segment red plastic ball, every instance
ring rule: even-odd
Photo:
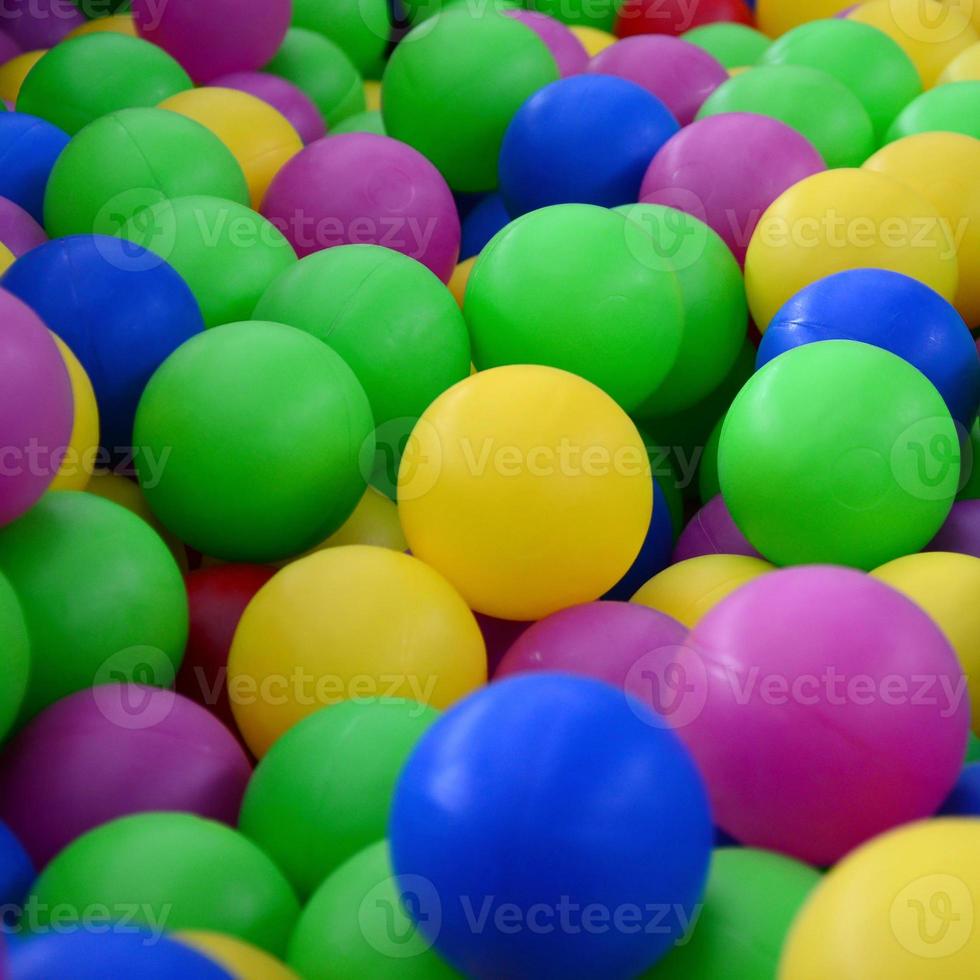
[[[626,0],[621,7],[616,21],[615,32],[620,38],[645,34],[663,34],[678,36],[696,27],[717,22],[732,22],[753,26],[754,21],[751,9],[743,0]]]

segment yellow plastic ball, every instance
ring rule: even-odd
[[[0,275],[4,272],[12,265],[15,260],[15,257],[11,251],[4,245],[0,242]]]
[[[119,14],[110,16],[97,18],[90,20],[71,31],[65,39],[69,39],[104,32],[117,33],[137,37],[138,35],[132,14]]]
[[[834,17],[844,6],[840,0],[758,0],[756,7],[756,19],[759,30],[773,38],[777,37],[800,25],[813,20]]]
[[[228,693],[240,732],[255,755],[262,756],[279,736],[312,712],[324,706],[353,699],[406,698],[443,709],[482,685],[486,679],[486,652],[479,626],[463,600],[444,578],[417,558],[384,548],[349,546],[323,550],[294,562],[276,574],[253,599],[243,615],[233,641],[228,668]]]
[[[636,558],[648,529],[652,510],[652,482],[644,442],[631,420],[607,394],[581,377],[546,366],[517,365],[482,371],[450,388],[427,409],[409,438],[399,472],[399,511],[411,552],[443,573],[475,610],[503,619],[530,621],[579,602],[595,600],[619,581]]]
[[[585,49],[591,59],[607,48],[616,43],[618,39],[615,35],[597,28],[581,25],[573,25],[569,28]]]
[[[893,39],[906,53],[915,66],[925,87],[930,88],[935,85],[945,68],[962,52],[977,42],[980,38],[967,13],[954,3],[944,3],[939,0],[871,0],[860,5],[848,15],[849,19],[875,27]]]
[[[804,287],[831,274],[853,268],[883,268],[918,279],[953,302],[958,286],[956,231],[934,206],[897,179],[866,169],[837,169],[814,174],[785,191],[764,213],[748,246],[745,267],[746,289],[753,318],[762,333],[783,304]]]
[[[959,282],[954,304],[970,327],[980,327],[980,193],[980,140],[965,135],[946,132],[929,132],[904,138],[886,146],[867,161],[864,167],[899,180],[933,205],[954,231],[954,240],[958,239]]]
[[[478,256],[473,256],[457,264],[448,284],[449,290],[462,310],[467,285]]]
[[[296,973],[269,953],[230,935],[201,931],[182,931],[174,934],[173,938],[202,953],[229,972],[237,980],[300,980]]]
[[[909,597],[935,621],[956,651],[968,683],[974,729],[980,733],[980,559],[968,555],[939,552],[926,552],[899,558],[876,569],[871,574]]]
[[[938,85],[961,81],[980,81],[980,43],[973,45],[962,52],[947,65],[939,79]],[[980,12],[980,3],[976,7]]]
[[[784,946],[778,976],[782,980],[966,980],[980,975],[980,848],[980,820],[948,818],[910,824],[876,838],[851,853],[826,875],[797,915]]]
[[[23,53],[0,65],[0,98],[16,103],[20,89],[25,77],[38,61],[47,53],[47,48]]]
[[[365,111],[379,111],[381,108],[381,83],[376,80],[367,80],[364,82],[365,104]]]
[[[631,602],[665,613],[684,625],[694,627],[701,618],[725,598],[742,586],[764,574],[775,570],[775,566],[761,559],[734,555],[705,555],[671,565],[648,581],[632,598]]]
[[[284,116],[267,103],[247,93],[218,87],[202,87],[181,92],[161,102],[159,107],[181,114],[200,123],[213,132],[229,149],[241,166],[246,178],[253,208],[258,209],[269,185],[282,166],[303,148],[303,143],[296,131]]]
[[[89,377],[73,352],[59,337],[53,335],[68,371],[72,389],[74,406],[73,426],[66,453],[58,472],[49,489],[54,490],[85,490],[90,481],[98,460],[99,450],[99,415],[94,391]]]

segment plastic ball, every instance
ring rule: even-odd
[[[39,223],[23,208],[7,198],[0,197],[0,241],[16,258],[47,241],[47,236]]]
[[[111,453],[126,452],[132,444],[132,429],[136,405],[151,374],[171,352],[203,329],[200,312],[192,294],[175,270],[140,247],[112,238],[94,235],[81,235],[49,242],[19,258],[4,276],[3,287],[27,303],[75,352],[91,380],[98,404],[103,444]],[[61,288],[52,290],[51,282],[58,282]]]
[[[256,770],[244,800],[239,824],[241,831],[271,856],[292,884],[300,898],[306,900],[333,871],[385,833],[396,780],[414,745],[438,717],[438,712],[411,700],[360,701],[351,700],[320,710],[299,722],[275,742]],[[317,759],[317,769],[310,771],[310,759]]]
[[[443,962],[409,917],[402,903],[390,863],[388,842],[380,839],[350,859],[325,880],[304,908],[290,942],[288,962],[306,980],[341,980],[356,976],[370,977],[374,980],[452,980],[459,975]]]
[[[445,11],[411,31],[395,49],[384,75],[382,112],[387,133],[409,144],[434,162],[454,190],[469,191],[491,190],[496,185],[498,158],[505,131],[516,112],[531,95],[559,77],[557,65],[548,48],[535,32],[513,19],[491,11],[474,15],[464,4]],[[446,92],[453,92],[452,101],[446,98]]]
[[[720,493],[699,509],[681,534],[673,553],[673,561],[677,563],[708,555],[740,555],[755,558],[761,558],[735,524]]]
[[[4,29],[23,51],[54,47],[73,29],[85,20],[84,16],[78,11],[58,0],[11,0],[6,5],[4,13]]]
[[[887,135],[889,142],[916,134],[939,131],[958,133],[980,140],[980,81],[962,81],[938,86],[926,92],[907,105],[891,126]]]
[[[408,547],[401,528],[396,505],[388,496],[369,486],[351,516],[340,529],[323,542],[317,549],[358,544],[386,548],[399,552],[407,551]]]
[[[228,729],[201,707],[170,691],[130,684],[110,684],[72,694],[47,708],[15,736],[0,759],[0,817],[15,831],[38,867],[44,867],[55,854],[86,831],[117,817],[144,811],[189,811],[234,825],[251,769],[244,752]]]
[[[358,69],[363,72],[373,66],[385,53],[391,31],[388,5],[386,0],[342,0],[325,5],[316,0],[293,0],[292,24],[321,34],[335,43],[344,51]]]
[[[472,976],[633,976],[659,958],[680,938],[703,888],[710,853],[711,823],[700,777],[674,733],[649,709],[606,684],[579,677],[546,674],[506,679],[467,699],[431,727],[409,758],[397,785],[390,821],[392,861],[404,902],[416,892],[415,917],[420,932],[450,964]],[[651,905],[669,910],[657,931],[574,928],[586,908],[601,909],[608,922],[618,909],[629,908],[642,916]],[[515,931],[495,913],[496,896],[531,917],[531,926]],[[466,898],[480,905],[492,894],[486,929],[477,932],[468,924]],[[540,737],[541,717],[549,718],[546,751],[530,756],[519,748]],[[440,790],[449,771],[455,775],[453,807],[445,807]],[[426,900],[441,902],[440,928],[427,913]],[[560,853],[540,846],[557,836],[563,843]],[[554,928],[534,928],[534,909]],[[419,902],[416,883],[420,878],[429,884]],[[570,914],[572,923],[557,927],[555,919]]]
[[[474,362],[480,370],[508,364],[544,364],[578,374],[597,385],[629,412],[653,397],[678,359],[684,328],[683,296],[672,263],[661,258],[643,226],[592,205],[566,204],[530,212],[505,227],[480,253],[467,285],[464,312],[471,336]]]
[[[829,565],[783,570],[751,582],[719,604],[696,625],[675,665],[684,683],[681,709],[689,723],[677,729],[705,778],[716,823],[745,845],[768,848],[819,865],[831,864],[857,845],[899,824],[933,814],[955,782],[963,761],[970,711],[961,668],[945,636],[927,614],[899,592],[859,572]]]
[[[74,401],[70,376],[55,340],[35,312],[5,289],[0,291],[0,315],[3,325],[3,337],[0,349],[0,441],[4,448],[4,465],[0,479],[0,528],[20,517],[37,502],[56,476],[61,462],[61,452],[69,442],[73,427]]]
[[[821,880],[820,873],[806,864],[772,852],[739,847],[724,847],[714,851],[701,912],[686,942],[642,975],[643,980],[709,980],[713,977],[724,977],[728,980],[754,980],[776,976],[782,945],[796,914]]]
[[[980,418],[974,424],[967,437],[961,432],[961,474],[959,500],[967,500],[980,499]],[[980,356],[980,346],[978,346],[978,356]]]
[[[660,479],[654,479],[654,505],[649,527],[639,553],[628,571],[603,597],[607,600],[628,601],[643,584],[670,564],[674,538],[673,515]]]
[[[226,560],[263,562],[299,553],[322,540],[344,523],[365,490],[359,454],[374,447],[373,423],[367,397],[351,370],[333,350],[304,332],[279,324],[251,321],[214,328],[182,346],[156,371],[141,399],[134,427],[140,480],[151,507],[167,528],[203,553]],[[152,461],[166,451],[166,466],[154,470]],[[206,439],[211,451],[200,453],[201,439]]]
[[[641,186],[640,201],[669,206],[691,214],[708,224],[725,242],[740,263],[744,262],[747,248],[760,217],[778,196],[800,181],[825,169],[821,156],[805,137],[789,126],[773,118],[747,113],[731,113],[700,120],[687,127],[666,143],[650,164]],[[717,152],[718,146],[726,146],[724,155]]]
[[[367,109],[362,77],[343,50],[330,39],[312,31],[301,28],[291,28],[276,55],[265,67],[265,71],[289,81],[307,94],[318,108],[329,130],[350,116]],[[335,4],[320,9],[333,10]]]
[[[924,283],[952,302],[958,287],[958,263],[951,230],[935,207],[898,180],[872,171],[843,169],[820,173],[799,182],[777,198],[760,219],[749,245],[745,261],[746,287],[751,314],[762,333],[783,304],[804,287],[835,272],[857,268],[881,268],[903,273]]]
[[[586,50],[590,58],[594,57],[607,48],[617,42],[617,38],[614,34],[593,27],[572,25],[570,29]]]
[[[824,562],[869,569],[924,547],[936,534],[949,513],[958,488],[960,468],[956,428],[938,391],[915,367],[888,351],[855,341],[833,340],[796,348],[767,364],[743,388],[727,413],[719,446],[719,477],[724,498],[740,530],[765,557],[779,565]]]
[[[39,926],[48,926],[50,916],[64,910],[58,921],[62,931],[72,926],[83,932],[85,912],[97,904],[112,909],[124,905],[130,914],[130,924],[164,925],[169,932],[190,929],[211,930],[237,937],[279,957],[283,954],[300,908],[288,883],[268,857],[241,834],[220,823],[183,813],[148,813],[124,817],[99,826],[73,841],[49,863],[33,886],[32,898],[37,902]]]
[[[0,903],[4,907],[3,925],[6,926],[11,906],[19,906],[37,875],[29,856],[21,843],[9,828],[0,821]],[[0,957],[4,951],[0,946]],[[4,961],[0,958],[0,968]]]
[[[93,387],[87,374],[72,350],[56,335],[55,340],[66,366],[71,382],[74,410],[71,434],[66,446],[56,476],[50,485],[49,490],[85,490],[99,458],[100,437],[98,408]]]
[[[971,333],[952,305],[927,286],[907,276],[881,269],[853,269],[831,275],[804,288],[775,315],[760,345],[756,363],[760,368],[781,354],[804,345],[827,340],[853,340],[885,349],[913,365],[934,384],[953,417],[964,426],[972,425],[980,405],[980,361]]]
[[[47,930],[11,945],[11,967],[17,980],[48,980],[53,977],[70,977],[74,980],[104,980],[108,977],[138,977],[142,980],[166,980],[178,976],[185,980],[233,980],[232,975],[207,957],[177,941],[153,931],[132,926],[114,928],[103,919],[98,919],[89,931]]]
[[[701,48],[709,53],[727,69],[754,65],[763,55],[772,42],[765,34],[747,25],[733,22],[719,22],[690,29],[681,35],[681,39]]]
[[[138,37],[136,26],[131,13],[122,13],[108,16],[100,16],[76,27],[65,37],[69,39],[86,36],[91,34],[107,32],[121,34],[133,37]]]
[[[615,28],[617,36],[624,37],[640,34],[664,34],[678,36],[695,27],[718,22],[735,22],[750,26],[753,22],[751,10],[744,0],[694,0],[690,3],[683,0],[626,0],[619,7]]]
[[[8,579],[0,571],[0,633],[4,638],[3,658],[0,662],[0,744],[4,739],[17,719],[27,687],[30,668],[30,640],[21,604]],[[6,876],[5,866],[7,862],[3,861],[0,865],[0,885]],[[9,889],[0,886],[0,904],[6,901],[5,892]]]
[[[875,27],[890,37],[904,50],[916,67],[925,88],[931,88],[947,65],[959,54],[980,40],[980,33],[971,25],[968,13],[945,0],[872,0],[858,4],[849,14],[847,18]]]
[[[499,174],[501,193],[510,214],[518,215],[551,205],[575,203],[612,207],[635,201],[647,164],[664,143],[679,130],[677,121],[662,101],[635,82],[608,74],[584,74],[557,81],[533,94],[518,110],[507,128],[500,151]]]
[[[345,244],[377,244],[399,251],[429,267],[444,282],[448,280],[456,263],[460,244],[459,218],[450,190],[434,166],[415,150],[396,140],[367,133],[350,133],[316,142],[295,156],[276,176],[265,198],[262,213],[283,232],[300,257],[319,250]]]
[[[739,265],[721,238],[701,220],[680,210],[655,204],[645,203],[618,209],[650,235],[652,246],[647,259],[652,266],[664,265],[676,273],[681,294],[684,322],[679,353],[665,380],[637,410],[638,417],[645,418],[670,414],[697,404],[722,382],[733,366],[745,340],[748,318],[744,286]]]
[[[906,595],[930,616],[941,629],[956,652],[969,685],[970,704],[974,706],[973,716],[974,728],[980,731],[980,610],[972,598],[980,587],[980,559],[966,555],[933,551],[899,558],[874,570],[873,576]]]
[[[212,84],[218,88],[238,90],[264,101],[284,117],[301,138],[303,143],[307,144],[323,137],[326,133],[325,123],[316,105],[309,96],[294,84],[278,76],[264,72],[253,71],[231,73],[215,79]]]
[[[966,49],[951,61],[946,67],[938,80],[939,85],[963,81],[980,81],[980,42]]]
[[[133,16],[140,36],[160,46],[182,64],[196,84],[203,84],[228,72],[259,69],[268,63],[282,42],[290,22],[292,4],[287,0],[216,0],[203,4],[196,0],[169,0],[163,8],[152,0],[132,0]]]
[[[771,45],[761,57],[761,65],[799,65],[822,70],[842,83],[861,101],[873,124],[876,143],[881,144],[889,127],[902,110],[922,92],[922,85],[916,68],[904,51],[887,35],[868,25],[847,19],[825,19],[802,25],[784,35]]]
[[[91,233],[115,234],[131,219],[138,216],[141,226],[146,222],[145,211],[161,201],[194,194],[208,194],[245,205],[249,199],[243,171],[230,151],[214,134],[191,119],[159,109],[132,109],[110,114],[87,127],[72,139],[53,167],[45,196],[45,225],[52,237]]]
[[[209,86],[183,92],[162,101],[159,107],[191,118],[212,131],[229,149],[241,167],[246,179],[253,208],[258,209],[272,180],[285,164],[304,147],[300,136],[284,116],[262,99],[234,89],[225,89]]]
[[[138,107],[151,107],[176,94],[191,88],[192,82],[180,65],[164,51],[144,40],[114,33],[101,33],[64,42],[51,49],[29,73],[20,89],[17,100],[18,111],[46,119],[71,136],[95,120],[120,109]]]
[[[435,571],[417,559],[381,547],[351,546],[323,550],[286,566],[257,595],[246,610],[234,638],[229,664],[229,691],[238,726],[255,755],[262,757],[277,738],[318,708],[356,698],[407,698],[442,709],[483,684],[486,678],[485,648],[478,626],[459,594]]]
[[[564,0],[530,0],[528,6],[533,10],[546,14],[574,27],[585,27],[604,32],[612,32],[619,0]]]
[[[479,254],[492,238],[512,220],[500,194],[495,192],[485,196],[463,219],[460,255],[460,262]]]
[[[721,417],[711,431],[709,436],[705,443],[704,450],[698,472],[698,493],[702,504],[706,504],[714,497],[721,493],[718,477],[717,460],[721,432],[725,417]]]
[[[280,275],[296,264],[296,256],[288,241],[275,226],[244,205],[217,197],[189,196],[162,201],[131,219],[120,231],[121,237],[146,249],[175,268],[189,287],[200,308],[206,327],[212,327],[250,318],[256,304],[268,286]]]
[[[849,0],[794,0],[790,4],[783,0],[757,0],[755,7],[759,29],[770,37],[777,37],[798,26],[809,21],[835,17]]]
[[[298,980],[298,976],[280,960],[255,946],[228,935],[215,932],[188,930],[173,935],[174,940],[197,951],[225,970],[237,980]]]
[[[784,980],[817,980],[826,976],[887,977],[891,980],[944,980],[971,975],[980,956],[980,935],[972,927],[974,911],[980,898],[980,821],[948,818],[918,822],[877,838],[846,857],[813,892],[793,924],[781,957],[779,975]]]
[[[714,90],[729,79],[728,72],[714,57],[694,45],[673,37],[649,35],[625,39],[604,50],[589,63],[589,72],[616,76],[636,83],[661,100],[682,127],[690,124],[703,103]],[[619,110],[610,107],[609,112],[624,121]]]
[[[336,136],[348,133],[357,133],[362,132],[382,136],[387,135],[384,128],[383,119],[380,110],[355,113],[356,114],[347,117],[341,122],[332,127],[330,135]]]
[[[975,817],[980,816],[980,764],[974,763],[965,766],[952,790],[939,811],[939,815],[946,816],[962,816]]]
[[[24,80],[30,71],[47,52],[46,49],[33,50],[22,53],[0,65],[0,97],[8,104],[4,107],[11,110],[15,103]]]
[[[547,46],[557,65],[561,77],[567,77],[584,72],[589,64],[589,56],[579,38],[560,19],[534,10],[511,9],[502,11],[505,15],[517,20],[535,32]]]
[[[654,577],[635,593],[631,601],[667,615],[688,627],[693,627],[722,600],[755,579],[775,570],[774,566],[758,558],[736,555],[719,554],[694,558],[672,565]]]
[[[865,107],[853,92],[831,75],[813,68],[792,64],[759,66],[730,79],[709,96],[698,113],[698,119],[729,113],[752,113],[770,116],[790,125],[808,139],[819,152],[829,168],[860,166],[873,151],[875,146],[873,125]]]
[[[980,558],[980,500],[968,499],[955,502],[948,518],[936,536],[928,545],[928,550],[958,553]]]
[[[0,194],[25,210],[37,221],[42,221],[45,190],[52,168],[69,141],[68,135],[53,125],[37,117],[15,112],[0,112],[0,151],[3,155],[4,166],[0,175]]]

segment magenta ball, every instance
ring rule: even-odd
[[[0,240],[10,251],[17,258],[48,240],[46,233],[34,218],[18,205],[6,198],[0,197]]]
[[[897,825],[933,815],[957,780],[965,751],[970,717],[964,676],[953,649],[937,625],[914,602],[862,572],[833,566],[806,566],[775,572],[748,583],[717,605],[690,632],[680,674],[687,704],[686,724],[677,729],[705,778],[717,824],[744,845],[774,850],[820,866],[829,865],[861,843]]]
[[[322,249],[347,244],[378,244],[415,258],[447,283],[456,265],[460,246],[460,223],[452,193],[438,170],[420,153],[398,140],[370,133],[357,132],[329,137],[312,143],[286,163],[273,180],[262,203],[262,213],[283,232],[301,258]]]
[[[73,395],[68,371],[51,333],[28,306],[6,291],[0,290],[0,445],[3,455],[0,471],[0,528],[22,515],[41,497],[57,473],[64,450],[71,436],[74,412]]]
[[[755,550],[735,524],[721,495],[717,495],[700,508],[681,533],[673,551],[672,562],[676,563],[701,556],[722,554],[746,556],[760,558],[760,554]]]
[[[959,553],[980,558],[980,499],[967,499],[955,503],[946,521],[935,538],[930,543],[925,550]]]
[[[782,122],[765,116],[734,112],[696,121],[670,139],[655,156],[646,173],[640,189],[640,201],[670,206],[693,215],[712,227],[728,245],[739,262],[743,263],[748,244],[762,214],[790,186],[826,168],[820,155],[807,139]]]
[[[617,76],[635,82],[663,101],[683,127],[690,124],[709,95],[729,78],[728,71],[712,55],[692,44],[672,36],[648,34],[630,37],[619,41],[600,52],[589,63],[588,72]]]
[[[3,4],[3,28],[22,52],[52,48],[69,33],[86,22],[84,15],[71,3],[64,0],[6,0]]]
[[[314,102],[299,88],[284,78],[258,71],[243,71],[228,74],[212,81],[213,86],[234,89],[255,96],[270,105],[283,115],[296,130],[303,142],[307,144],[323,137],[326,132],[326,125]]]
[[[132,10],[137,30],[140,36],[162,47],[180,63],[196,83],[203,84],[231,72],[254,70],[264,67],[277,52],[289,27],[292,11],[292,0],[146,0],[132,0]]]
[[[664,715],[663,690],[650,679],[661,675],[676,659],[687,634],[685,627],[668,616],[642,605],[610,601],[598,601],[561,610],[532,625],[518,638],[500,664],[495,679],[533,671],[554,671],[586,676],[604,681],[634,696]]]
[[[567,77],[584,72],[589,64],[589,56],[582,44],[568,26],[556,19],[541,12],[511,9],[503,12],[508,16],[520,21],[536,33],[548,48],[555,60],[561,77]]]
[[[251,769],[247,756],[232,733],[206,709],[171,691],[128,684],[97,687],[64,698],[41,713],[5,746],[0,761],[0,818],[10,826],[39,868],[68,843],[95,826],[129,814],[156,810],[185,811],[234,825]]]
[[[0,31],[0,64],[4,64],[21,53],[21,48],[6,30]]]

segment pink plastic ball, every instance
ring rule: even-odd
[[[673,563],[707,555],[726,554],[762,558],[759,552],[755,550],[735,524],[721,495],[717,495],[701,508],[683,530],[675,546],[672,558]]]
[[[0,240],[16,258],[49,240],[40,224],[20,206],[6,198],[0,197]]]
[[[635,82],[663,101],[683,127],[690,124],[709,95],[729,78],[728,71],[710,54],[694,45],[675,37],[651,34],[635,36],[621,40],[602,51],[590,61],[588,72],[617,76]]]
[[[212,81],[210,85],[241,91],[254,96],[270,105],[283,115],[297,132],[305,145],[323,137],[326,132],[325,122],[316,105],[308,95],[292,83],[278,76],[259,71],[242,71],[228,74]]]
[[[173,56],[185,69],[196,83],[203,84],[228,73],[262,68],[273,58],[282,43],[291,20],[292,0],[164,0],[132,0],[132,11],[138,33],[145,39],[157,44]]]
[[[63,452],[71,436],[74,412],[73,394],[67,368],[51,334],[44,324],[28,306],[6,291],[0,290],[0,451],[0,527],[19,517],[37,502],[57,474]]]
[[[808,566],[774,572],[744,586],[709,612],[690,633],[681,671],[691,720],[677,731],[691,751],[705,779],[717,824],[743,844],[778,851],[820,866],[829,865],[859,844],[897,825],[934,814],[955,782],[962,764],[968,734],[969,705],[965,679],[953,649],[937,625],[920,608],[898,592],[859,571],[831,566]]]
[[[549,49],[557,64],[561,77],[567,77],[584,72],[589,64],[589,55],[580,41],[567,25],[552,17],[536,11],[511,9],[503,11],[506,15],[523,23],[537,34]]]
[[[76,6],[63,0],[4,0],[2,21],[3,29],[23,52],[52,48],[73,30],[86,23],[86,18]]]
[[[641,185],[640,201],[670,206],[698,217],[716,231],[728,245],[739,262],[743,263],[750,239],[764,211],[789,187],[807,177],[826,169],[820,154],[806,138],[779,120],[754,114],[733,113],[711,117],[695,122],[670,139],[654,157]]]
[[[398,140],[370,133],[357,132],[329,137],[311,144],[287,162],[272,181],[262,205],[262,213],[283,232],[301,258],[322,249],[347,244],[378,244],[406,254],[431,269],[444,282],[448,282],[455,268],[460,248],[460,223],[452,193],[438,170],[420,153]]]
[[[924,550],[959,553],[980,558],[980,500],[966,499],[954,504],[949,516],[937,535]]]

